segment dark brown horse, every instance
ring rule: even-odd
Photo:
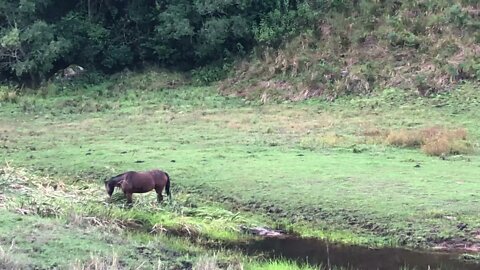
[[[157,196],[157,201],[162,203],[163,199],[162,192],[165,187],[166,193],[169,197],[169,200],[171,200],[170,186],[170,178],[167,173],[157,169],[153,170],[143,172],[129,171],[118,175],[111,178],[105,182],[105,187],[108,194],[111,197],[114,191],[115,187],[120,187],[123,191],[127,199],[127,203],[132,203],[132,193],[145,193],[155,189]]]

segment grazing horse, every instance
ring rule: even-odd
[[[111,197],[114,191],[115,187],[120,187],[123,191],[127,199],[127,203],[132,203],[132,193],[145,193],[155,189],[157,196],[157,201],[162,203],[163,199],[162,192],[165,187],[165,189],[170,201],[171,201],[170,184],[170,179],[169,175],[165,172],[156,169],[152,170],[143,172],[129,171],[118,175],[111,178],[105,182],[105,187],[108,194]]]

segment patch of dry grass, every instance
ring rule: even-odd
[[[467,130],[463,128],[451,129],[436,126],[427,128],[408,130],[404,129],[390,131],[386,139],[387,144],[400,147],[411,147],[415,148],[420,147],[424,153],[434,156],[438,156],[456,154],[468,154],[473,152],[473,146],[468,140],[468,134]]]
[[[192,270],[218,270],[222,269],[231,270],[243,270],[244,268],[242,264],[238,263],[230,263],[227,265],[224,264],[219,262],[217,257],[218,256],[215,255],[211,256],[204,256],[199,258],[193,266]]]
[[[334,115],[327,113],[320,113],[309,110],[293,110],[283,107],[266,106],[262,108],[262,112],[254,109],[244,109],[240,111],[228,112],[230,111],[223,111],[220,113],[205,113],[198,117],[199,121],[216,124],[216,125],[236,130],[250,132],[260,132],[267,127],[279,134],[294,134],[303,135],[312,131],[329,129],[338,125],[340,121]],[[183,123],[190,121],[192,116],[187,115],[178,121]]]
[[[65,216],[69,210],[64,204],[67,200],[71,204],[81,204],[85,194],[98,194],[97,198],[101,198],[101,190],[92,186],[87,189],[79,190],[74,187],[70,187],[59,181],[55,181],[47,177],[34,176],[23,169],[12,168],[7,163],[6,166],[0,168],[0,184],[18,194],[28,195],[29,200],[28,204],[22,203],[15,203],[13,197],[6,196],[2,201],[2,205],[6,208],[21,214],[36,214],[45,217],[54,217]],[[98,199],[99,204],[104,202]]]
[[[473,147],[471,143],[465,140],[461,140],[453,139],[447,136],[443,135],[429,140],[423,145],[421,149],[425,153],[429,155],[436,156],[450,155],[469,154],[473,152]]]
[[[362,134],[364,136],[370,137],[374,137],[385,136],[385,131],[379,128],[373,127],[369,127],[371,128],[365,128]]]
[[[219,270],[222,269],[218,266],[216,257],[202,257],[194,264],[193,269],[194,270]]]
[[[356,133],[355,135],[360,138],[359,142],[366,144],[382,144],[385,140],[385,138],[390,134],[387,130],[372,126],[367,126],[369,127],[364,127],[361,131]]]
[[[401,129],[394,131],[390,131],[386,139],[387,144],[400,147],[417,147],[422,145],[423,139],[421,132],[417,130],[411,130]]]
[[[112,256],[110,257],[103,257],[91,255],[91,257],[88,261],[82,262],[78,261],[74,263],[70,266],[70,269],[75,270],[111,270],[122,269],[122,268],[119,263],[118,258],[116,254],[112,254]]]
[[[345,137],[341,135],[333,133],[328,133],[318,136],[306,136],[300,139],[299,144],[303,149],[308,149],[313,150],[319,148],[325,148],[338,147],[344,145],[346,141]]]
[[[3,248],[5,247],[0,246],[0,269],[24,269],[24,266],[17,261],[13,256],[13,251],[14,243],[12,242],[11,246],[7,249]]]

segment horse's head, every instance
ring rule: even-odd
[[[122,182],[123,182],[125,175],[125,173],[123,173],[116,176],[112,177],[107,180],[105,180],[105,187],[107,194],[111,197],[114,191],[115,187],[120,187]]]
[[[112,178],[106,181],[105,182],[105,187],[107,194],[111,197],[114,191],[115,185],[115,184],[112,180],[114,179]]]

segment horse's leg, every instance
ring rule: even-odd
[[[163,197],[162,193],[163,187],[157,187],[155,188],[157,195],[157,202],[160,203],[163,201]]]
[[[128,204],[132,204],[132,193],[125,193],[126,199],[127,197],[127,202]]]

